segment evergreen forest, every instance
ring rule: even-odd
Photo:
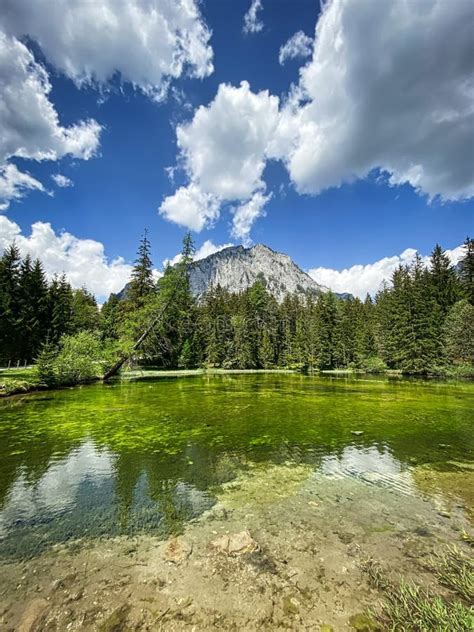
[[[219,367],[225,369],[265,369],[286,368],[304,371],[351,369],[369,372],[396,370],[407,374],[472,376],[474,361],[474,239],[465,239],[463,258],[455,268],[439,244],[434,247],[427,267],[417,254],[412,265],[399,267],[374,297],[341,299],[331,292],[310,296],[288,295],[280,305],[266,290],[264,277],[238,295],[217,286],[196,302],[190,291],[188,273],[194,254],[194,246],[189,233],[184,237],[181,261],[174,266],[168,265],[162,277],[155,283],[152,272],[151,245],[146,232],[140,242],[130,282],[121,296],[112,294],[100,310],[93,295],[85,289],[73,289],[64,275],[48,281],[41,261],[21,256],[14,242],[0,258],[0,365],[9,366],[38,363],[44,383],[74,383],[102,372],[121,355],[136,364],[165,368]],[[145,330],[147,334],[137,348],[136,342]]]

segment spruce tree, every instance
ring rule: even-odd
[[[28,255],[22,262],[20,276],[20,327],[24,334],[21,346],[22,352],[21,357],[29,362],[37,356],[46,337],[48,325],[48,288],[43,268],[41,263],[37,258],[32,264],[31,259]]]
[[[19,327],[20,313],[20,271],[21,259],[19,250],[15,243],[12,243],[5,251],[0,260],[0,354],[4,363],[17,360],[19,357],[22,335]]]
[[[54,277],[49,289],[48,296],[49,322],[48,335],[49,339],[52,344],[57,344],[63,335],[71,333],[72,329],[73,303],[73,291],[64,274],[60,277]]]
[[[468,237],[467,237],[464,244],[464,255],[459,264],[459,273],[463,294],[472,305],[474,305],[474,240]]]
[[[143,236],[140,241],[137,253],[137,258],[135,261],[131,276],[131,280],[127,292],[127,298],[137,307],[142,307],[145,301],[155,290],[155,284],[153,279],[151,253],[151,247],[146,228]]]
[[[447,358],[451,364],[464,363],[474,365],[474,306],[467,299],[463,299],[455,304],[451,309],[446,319],[443,332],[444,336],[444,346]]]

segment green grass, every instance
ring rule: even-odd
[[[450,589],[469,603],[474,603],[474,561],[465,556],[457,547],[454,546],[449,548],[445,553],[438,554],[433,561],[434,569],[440,584]]]
[[[467,632],[474,629],[473,589],[474,577],[474,563],[454,546],[439,554],[432,560],[431,569],[440,584],[455,593],[456,597],[449,599],[439,595],[429,593],[426,589],[411,582],[402,581],[397,585],[391,582],[386,576],[381,566],[372,559],[366,560],[361,566],[368,576],[370,585],[383,593],[383,600],[379,607],[372,612],[384,629],[396,632]]]
[[[5,396],[14,394],[27,392],[36,388],[38,386],[33,366],[24,368],[0,369],[0,396]]]
[[[413,583],[406,583],[402,581],[398,587],[384,591],[385,600],[377,616],[383,625],[389,630],[404,632],[467,632],[474,629],[474,611],[459,600],[448,601],[439,596],[434,596]]]

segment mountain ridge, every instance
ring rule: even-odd
[[[276,251],[261,242],[250,247],[245,247],[241,245],[229,246],[196,261],[192,262],[189,266],[189,278],[191,294],[198,300],[203,297],[206,292],[218,286],[234,293],[239,293],[244,291],[259,279],[263,282],[268,292],[281,304],[286,295],[311,295],[315,296],[330,291],[328,288],[316,282],[293,261],[289,255]],[[126,298],[128,284],[119,294],[119,298]],[[349,298],[350,294],[335,294],[342,298]]]

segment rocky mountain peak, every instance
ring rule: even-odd
[[[241,246],[231,246],[191,264],[189,274],[191,290],[194,296],[200,297],[208,290],[218,285],[232,292],[242,292],[258,280],[264,283],[268,292],[281,302],[287,294],[318,294],[328,289],[318,284],[294,263],[288,255],[277,252],[265,245],[260,243],[248,248]]]

